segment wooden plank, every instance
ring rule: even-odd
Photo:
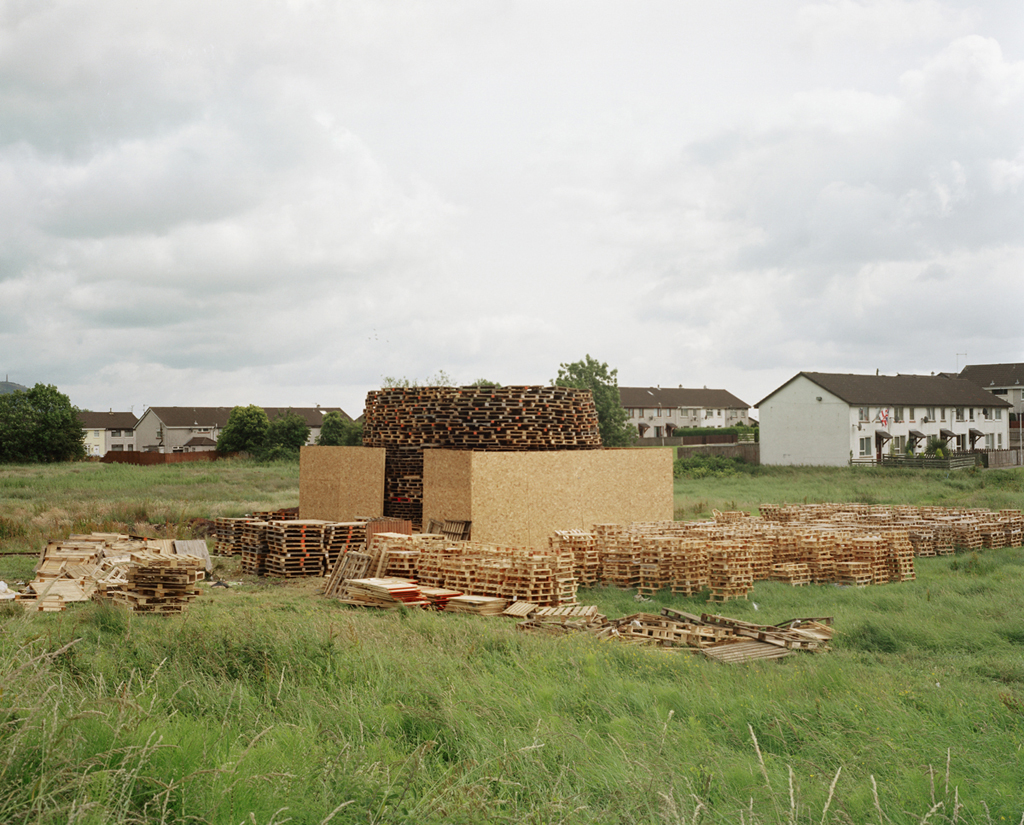
[[[732,664],[758,660],[782,658],[793,654],[791,650],[773,645],[751,640],[751,641],[721,643],[710,647],[705,647],[702,651],[707,658],[724,663]]]

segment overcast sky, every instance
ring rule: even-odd
[[[461,383],[548,384],[563,363],[591,355],[618,370],[619,385],[723,387],[752,405],[800,370],[895,374],[1024,359],[1024,3],[921,0],[673,0],[662,2],[436,0],[425,2],[0,0],[0,374],[19,384],[54,383],[80,408],[124,410],[166,405],[339,405],[355,416],[385,375],[421,380],[442,370]]]

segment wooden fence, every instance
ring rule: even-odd
[[[141,466],[149,466],[176,463],[182,463],[212,461],[236,455],[237,454],[223,454],[213,451],[186,453],[164,453],[135,451],[119,452],[108,451],[101,460],[102,463],[110,463],[131,464]]]

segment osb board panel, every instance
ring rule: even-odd
[[[612,522],[672,520],[674,512],[673,481],[673,449],[615,449],[580,452],[581,476],[588,486],[588,492],[581,502],[582,510],[581,518],[586,530],[596,523]],[[622,517],[623,512],[632,514],[628,519]]]
[[[471,485],[471,469],[473,452],[467,451],[424,449],[424,460],[423,524],[428,525],[431,519],[439,521],[450,520],[466,521],[471,519],[472,506]]]
[[[342,522],[352,521],[360,517],[378,517],[383,515],[385,450],[380,448],[329,446],[302,447],[300,454],[300,494],[299,515],[300,519],[319,519]]]
[[[671,450],[629,449],[611,450],[519,452],[465,452],[441,450],[427,450],[424,469],[424,518],[455,518],[472,520],[472,538],[477,541],[543,547],[554,530],[589,529],[594,523],[671,520],[673,513],[672,482],[672,454]]]

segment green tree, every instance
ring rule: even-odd
[[[606,447],[632,446],[635,442],[636,433],[628,422],[628,414],[622,405],[617,383],[617,369],[609,370],[608,365],[592,358],[588,353],[582,361],[560,364],[558,376],[552,383],[554,385],[588,390],[592,392],[599,422],[602,445]]]
[[[250,405],[245,407],[238,406],[233,409],[225,426],[218,437],[216,449],[220,452],[247,452],[254,455],[259,455],[266,444],[267,434],[270,424],[266,412],[260,406]]]
[[[78,415],[79,410],[71,404],[69,398],[52,385],[36,384],[32,389],[0,395],[0,462],[52,462],[76,460],[85,457],[84,434]]]
[[[323,446],[362,446],[362,423],[346,418],[341,412],[332,410],[324,415],[320,434],[317,440],[317,444]]]
[[[301,447],[306,444],[309,438],[310,428],[304,419],[293,411],[290,410],[270,421],[266,433],[265,448],[271,450],[279,447],[290,453],[298,453]]]
[[[488,380],[490,379],[481,378],[477,378],[470,386],[485,388],[500,388],[501,386],[499,383]]]

